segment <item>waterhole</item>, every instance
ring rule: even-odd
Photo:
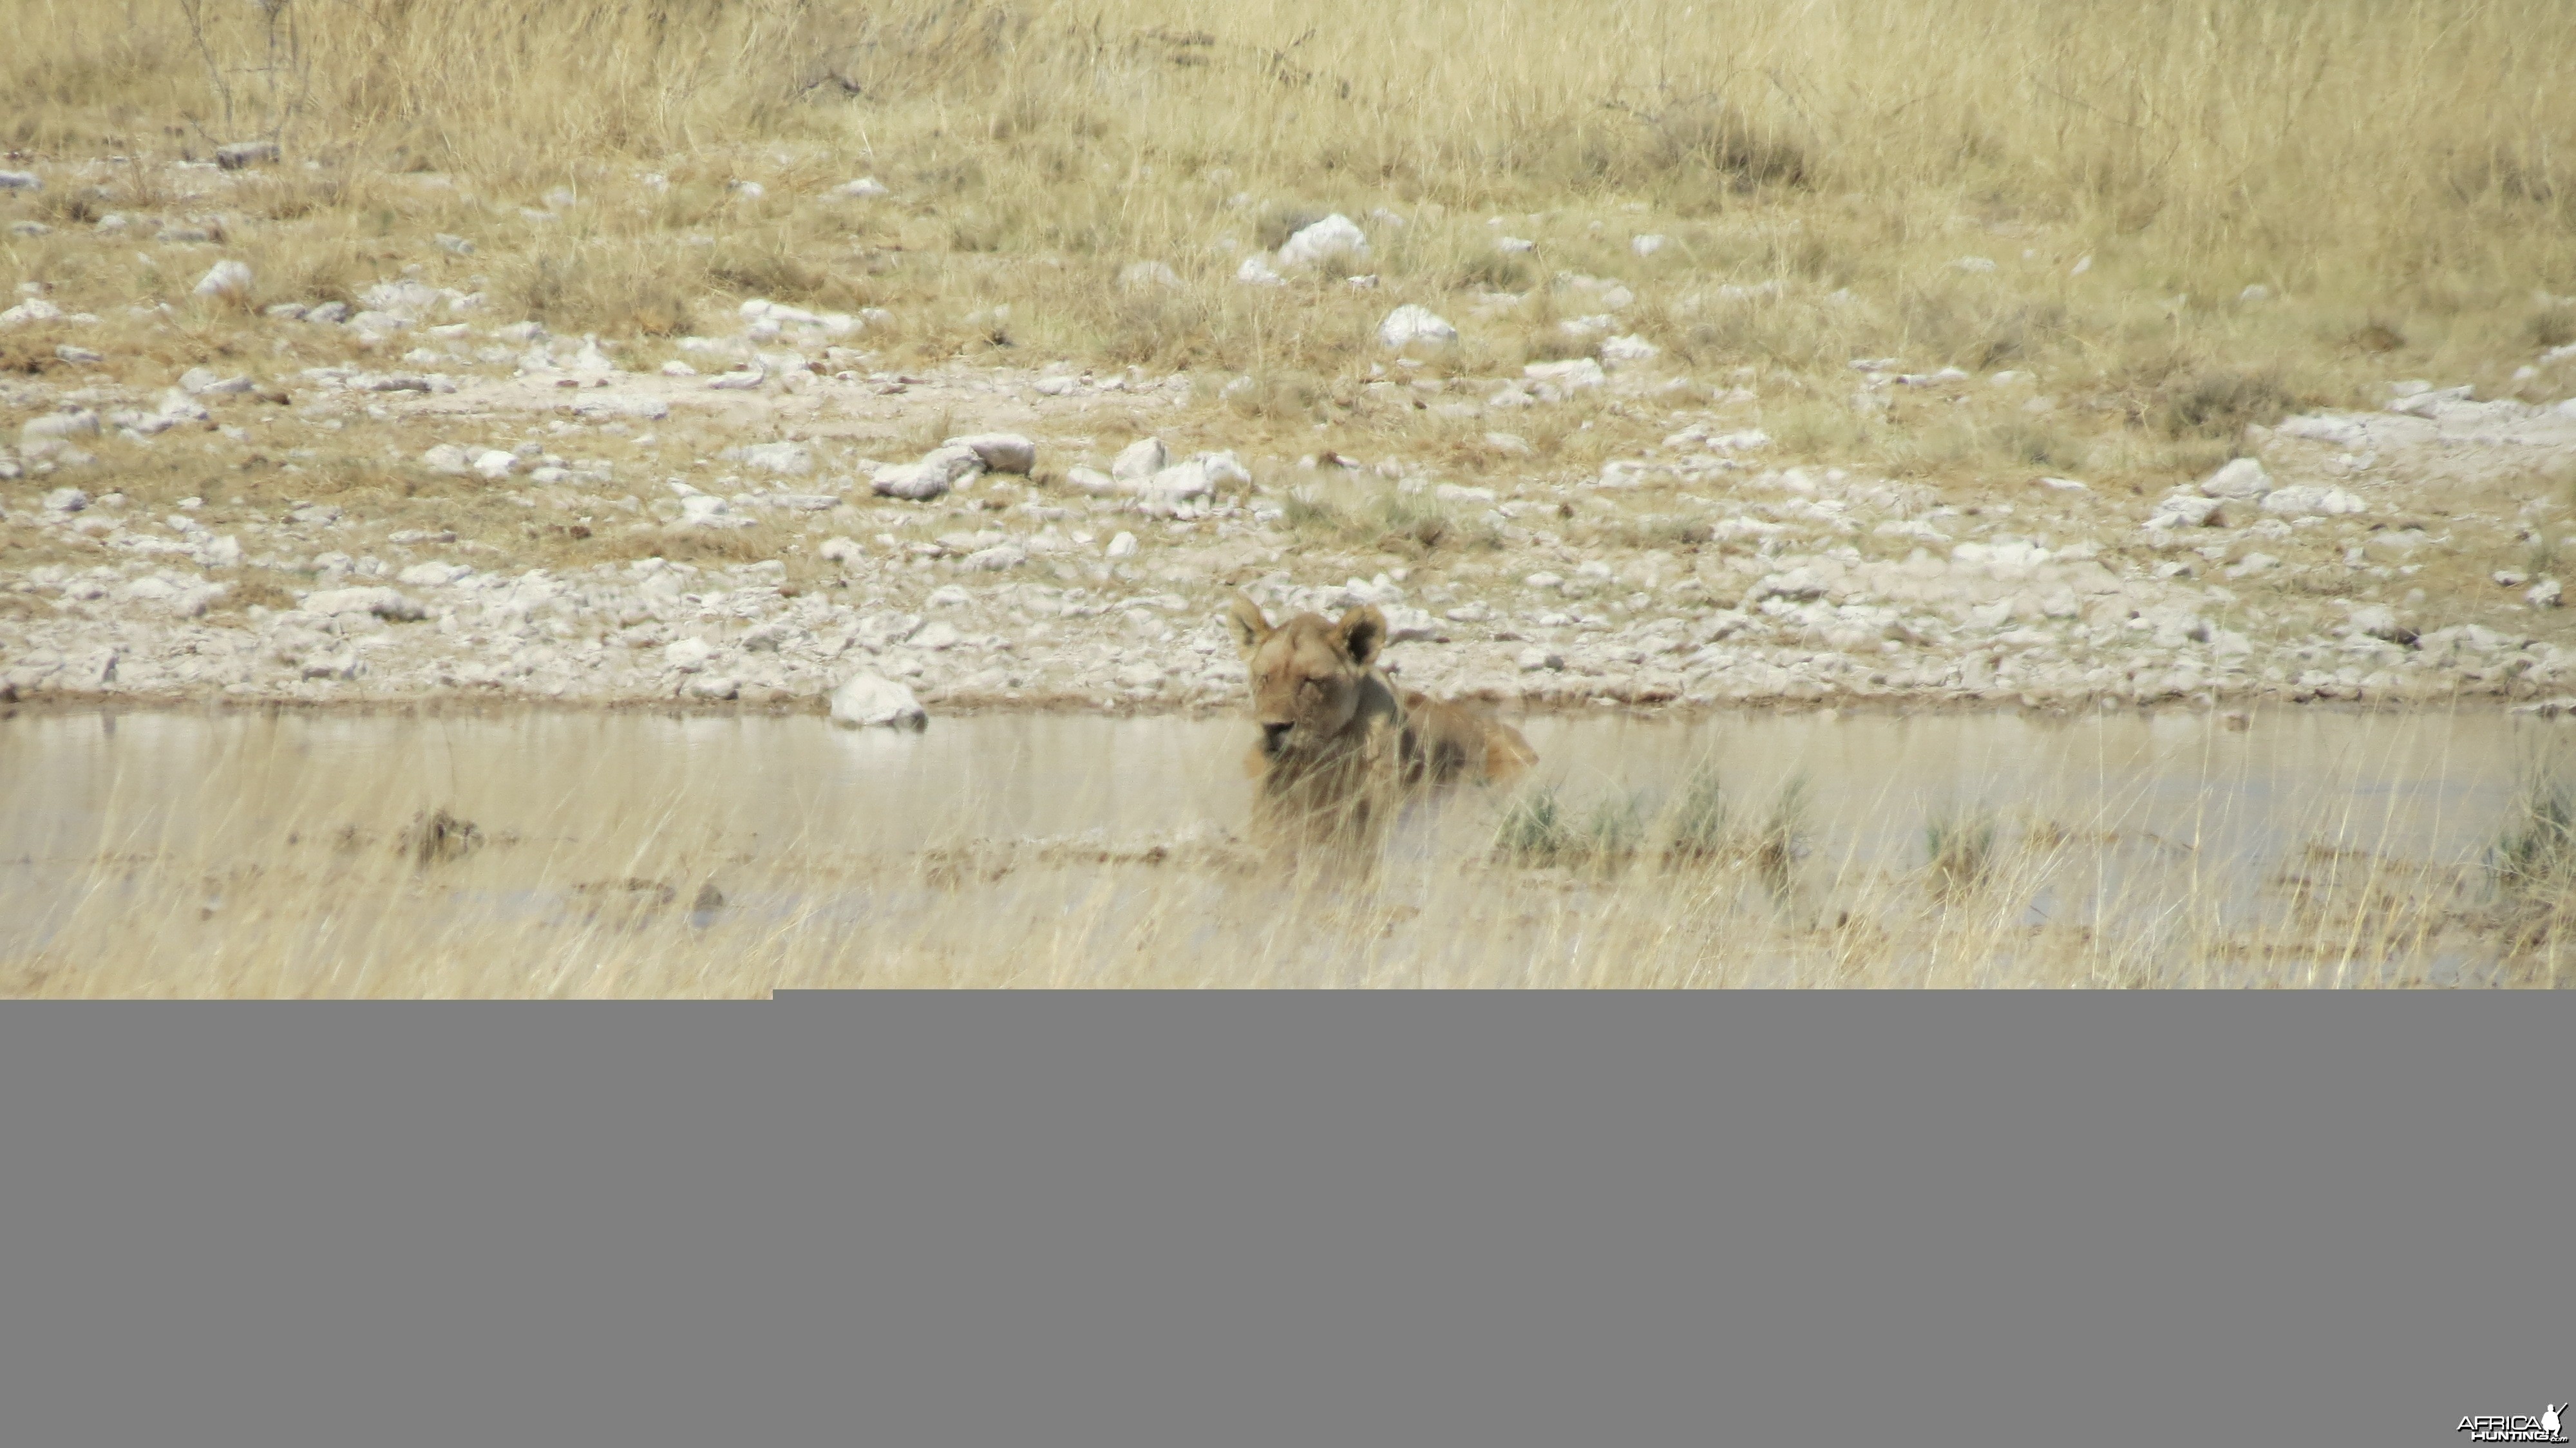
[[[1410,806],[1370,860],[1282,862],[1251,839],[1244,722],[1047,715],[944,718],[920,735],[840,730],[811,717],[61,714],[0,723],[0,989],[23,994],[763,994],[782,987],[855,985],[2536,984],[2556,981],[2557,872],[2576,873],[2555,795],[2561,725],[2492,712],[2374,714],[2307,711],[2094,716],[1749,714],[1686,722],[1567,716],[1520,721],[1542,764],[1513,788],[1467,786]]]

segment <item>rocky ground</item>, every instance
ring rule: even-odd
[[[2305,414],[2246,431],[2239,459],[2171,492],[2019,469],[1936,481],[1794,457],[1765,427],[1790,401],[1754,366],[1697,376],[1613,335],[1592,357],[1530,364],[1519,379],[1455,375],[1419,316],[1392,314],[1389,351],[1341,401],[1343,426],[1252,426],[1244,379],[965,364],[893,373],[867,347],[876,319],[747,302],[733,325],[647,354],[492,314],[477,295],[394,276],[352,308],[283,306],[241,318],[220,366],[157,363],[166,317],[67,315],[35,292],[0,317],[0,340],[39,359],[0,384],[16,446],[0,450],[0,701],[541,701],[810,707],[863,670],[907,682],[930,707],[1205,708],[1239,699],[1243,674],[1219,619],[1224,590],[1240,586],[1274,612],[1377,603],[1395,626],[1389,666],[1418,688],[1525,705],[1908,701],[2392,700],[2548,695],[2576,685],[2576,645],[2555,575],[2576,463],[2576,404],[2475,398],[2468,389],[2392,379],[2383,410]],[[1858,358],[1837,405],[1897,428],[1969,407],[2043,414],[2061,405],[2044,376],[1908,370],[1905,358]]]

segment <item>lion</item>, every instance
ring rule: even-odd
[[[1227,621],[1244,655],[1260,737],[1247,759],[1247,772],[1261,781],[1265,812],[1304,821],[1326,833],[1364,833],[1388,819],[1391,787],[1422,787],[1456,780],[1509,781],[1534,763],[1537,755],[1517,731],[1468,707],[1397,689],[1376,664],[1389,632],[1385,617],[1375,606],[1353,607],[1337,622],[1303,612],[1274,627],[1254,601],[1238,592],[1231,601]]]

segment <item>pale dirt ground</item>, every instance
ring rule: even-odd
[[[2548,484],[2576,458],[2576,416],[2537,404],[2452,402],[2432,416],[2352,415],[2350,446],[2257,430],[2249,446],[2278,484],[2341,487],[2362,512],[2289,519],[2229,500],[2209,527],[2143,530],[2158,495],[2049,485],[2036,467],[1942,485],[1786,457],[1742,435],[1778,424],[1760,379],[1637,364],[1562,402],[1488,404],[1507,382],[1445,376],[1436,358],[1355,390],[1351,426],[1306,430],[1249,420],[1191,376],[960,365],[892,373],[855,345],[749,390],[717,390],[706,377],[527,371],[524,346],[493,365],[469,357],[500,320],[467,312],[462,333],[318,378],[297,365],[313,323],[262,320],[268,347],[235,364],[257,390],[196,397],[208,415],[147,437],[75,436],[70,457],[35,446],[0,490],[7,540],[0,595],[0,678],[17,699],[701,701],[808,705],[860,667],[908,680],[929,703],[1197,707],[1235,698],[1241,673],[1215,622],[1224,589],[1245,587],[1274,610],[1375,602],[1397,611],[1396,669],[1429,689],[1521,703],[2016,700],[2057,705],[2179,697],[2393,699],[2551,694],[2576,664],[2561,611],[2537,606],[2565,498]],[[1180,455],[1229,448],[1255,478],[1190,517],[1149,517],[1136,499],[1087,497],[1063,478],[1148,435]],[[991,474],[929,504],[871,497],[867,477],[951,433],[1023,432],[1039,447],[1034,477]],[[22,426],[60,408],[154,410],[167,382],[48,374],[7,384],[0,405]],[[1908,382],[1855,371],[1860,406],[1892,405],[1891,425],[2040,390],[1978,376]],[[1322,445],[1385,412],[1411,412],[1449,434],[1352,458]],[[300,611],[300,597],[373,585],[398,589],[418,619]],[[436,444],[523,453],[503,480],[436,474],[417,460]],[[765,476],[721,455],[728,446],[802,441],[813,471]],[[1570,432],[1602,463],[1520,454],[1532,433]],[[681,522],[680,485],[730,499],[716,525]],[[364,391],[388,376],[442,389]]]

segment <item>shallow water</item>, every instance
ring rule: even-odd
[[[888,886],[856,882],[847,863],[978,841],[1085,841],[1113,850],[1239,834],[1250,802],[1242,721],[1043,715],[940,719],[923,735],[840,731],[815,718],[538,714],[473,719],[300,715],[97,714],[24,717],[0,724],[0,958],[47,947],[78,900],[109,888],[148,896],[181,869],[204,875],[210,919],[243,866],[309,849],[336,830],[343,853],[390,845],[406,822],[438,809],[474,824],[483,848],[423,910],[545,920],[562,915],[565,880],[651,880],[665,893],[717,886],[728,911],[808,930],[885,917]],[[1734,819],[1757,824],[1798,794],[1799,875],[1815,889],[1922,868],[1932,821],[1980,821],[2001,839],[2062,841],[2073,853],[2010,902],[2029,925],[2097,920],[2144,870],[2181,871],[2222,916],[2253,921],[2283,871],[2320,849],[2470,873],[2512,809],[2517,780],[2559,748],[2560,726],[2490,712],[2371,714],[2306,710],[2257,715],[2246,728],[2203,714],[1857,716],[1748,714],[1685,722],[1575,716],[1522,722],[1542,761],[1536,777],[1578,822],[1625,803],[1648,820],[1699,770],[1714,770]],[[1389,853],[1439,876],[1488,857],[1501,792],[1468,790],[1408,817]],[[916,914],[1029,908],[954,888],[910,901]]]

